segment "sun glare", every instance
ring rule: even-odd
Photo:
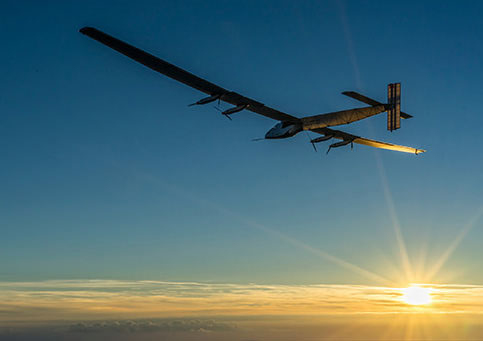
[[[431,288],[422,287],[416,286],[410,286],[412,287],[405,288],[401,290],[403,295],[402,300],[406,303],[412,305],[420,305],[427,304],[431,303]]]

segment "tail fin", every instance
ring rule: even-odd
[[[388,85],[388,103],[389,107],[387,111],[387,130],[392,131],[400,128],[401,108],[401,83],[392,83]]]

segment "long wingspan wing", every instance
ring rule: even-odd
[[[319,128],[319,129],[310,130],[312,131],[326,136],[331,136],[338,139],[345,140],[349,140],[355,143],[369,146],[384,149],[403,152],[417,154],[425,152],[425,150],[409,147],[392,144],[364,138],[337,130],[326,128]]]
[[[377,106],[382,105],[384,104],[368,97],[353,91],[344,91],[346,92],[342,92],[342,94],[355,99],[364,103],[368,104],[372,106]],[[413,116],[403,112],[400,113],[401,118],[406,119],[412,118]]]
[[[285,121],[298,121],[298,118],[279,111],[266,106],[262,103],[243,96],[235,92],[232,92],[220,87],[178,67],[137,48],[111,36],[96,29],[91,27],[85,27],[79,30],[81,33],[90,37],[140,63],[158,72],[187,85],[210,95],[222,95],[221,100],[236,106],[249,104],[246,109],[256,113],[276,120]]]

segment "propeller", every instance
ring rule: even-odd
[[[224,116],[231,121],[232,121],[232,118],[227,114],[223,114],[223,110],[218,107],[214,106],[215,109],[222,113],[223,117]]]
[[[312,145],[313,148],[315,152],[317,152],[317,148],[316,148],[315,144],[311,138],[308,132],[306,131],[305,131],[307,136],[309,140]]]

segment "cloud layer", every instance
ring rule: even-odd
[[[483,304],[483,286],[461,285],[426,285],[432,288],[432,305],[416,307],[405,304],[402,300],[401,288],[352,285],[249,285],[182,282],[95,280],[64,280],[57,281],[23,282],[0,282],[0,322],[7,324],[28,323],[57,320],[88,320],[111,319],[208,317],[213,316],[303,316],[316,315],[416,313],[480,314]]]

